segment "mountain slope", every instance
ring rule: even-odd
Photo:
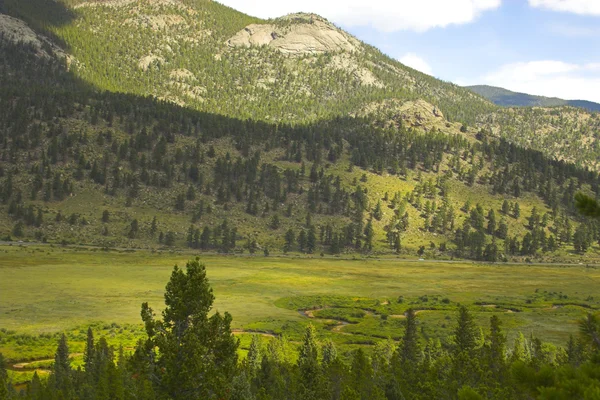
[[[67,51],[70,69],[77,77],[99,89],[153,97],[197,110],[237,118],[279,123],[306,124],[321,120],[361,113],[366,109],[381,110],[383,104],[424,100],[450,123],[462,123],[475,130],[484,129],[495,135],[545,153],[549,157],[576,163],[582,167],[599,168],[600,151],[595,134],[598,128],[595,119],[549,121],[532,116],[528,111],[507,111],[494,105],[471,91],[426,75],[405,66],[360,41],[318,16],[311,14],[296,14],[268,21],[258,20],[209,0],[121,0],[99,1],[67,0],[58,1],[40,0],[6,0],[6,11],[26,21]],[[539,136],[540,132],[555,132],[569,140],[556,140],[556,134]],[[516,124],[507,113],[521,113]],[[494,121],[502,121],[502,126],[497,126]]]
[[[582,100],[564,100],[559,98],[539,96],[516,92],[497,87],[485,85],[476,85],[472,86],[466,86],[466,88],[486,98],[499,106],[534,107],[534,106],[541,107],[569,106],[581,108],[591,111],[600,111],[600,104],[594,102]]]
[[[359,41],[316,15],[302,14],[287,16],[269,22],[255,19],[212,1],[147,0],[139,1],[117,0],[101,2],[69,1],[69,6],[57,11],[63,4],[42,0],[25,1],[6,0],[8,12],[46,30],[63,41],[74,58],[73,70],[77,76],[101,89],[154,96],[199,110],[258,120],[306,122],[354,111],[364,104],[389,98],[410,99],[422,98],[442,108],[447,118],[454,121],[474,122],[477,111],[491,111],[495,107],[480,97],[455,85],[441,82],[408,68]],[[68,14],[58,22],[48,21],[46,15]],[[270,38],[270,45],[260,45],[265,38]],[[248,32],[256,29],[250,41]]]
[[[70,2],[72,8],[54,9],[63,3],[38,0],[37,9],[23,10],[28,4],[8,2],[14,15],[20,14],[73,58],[67,60],[56,52],[42,57],[37,48],[4,36],[0,41],[0,201],[0,229],[3,235],[19,238],[124,247],[186,247],[223,251],[272,251],[422,255],[493,260],[536,256],[548,258],[580,257],[600,235],[597,224],[579,219],[572,208],[575,190],[598,191],[598,175],[530,149],[543,145],[515,146],[514,126],[527,134],[537,120],[542,126],[576,124],[580,130],[597,122],[566,118],[558,124],[559,116],[518,113],[509,118],[507,112],[456,86],[438,81],[393,62],[319,18],[304,14],[267,22],[257,21],[212,2],[146,1]],[[196,36],[162,24],[183,25],[187,14],[204,16],[188,20],[210,29],[190,53],[180,51]],[[383,74],[381,66],[369,69],[366,54],[399,70]],[[276,70],[275,82],[266,93],[256,80]],[[341,59],[355,64],[333,73],[328,66]],[[474,119],[471,123],[449,121],[448,114]],[[289,97],[289,103],[273,101],[279,95]],[[104,25],[114,27],[105,34],[97,30]],[[242,86],[230,84],[245,76]]]

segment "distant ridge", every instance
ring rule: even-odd
[[[562,106],[571,106],[586,109],[592,111],[600,111],[600,104],[594,102],[582,100],[565,100],[560,98],[539,96],[516,92],[511,91],[503,88],[485,85],[476,85],[472,86],[466,86],[466,88],[486,98],[499,106],[539,106],[543,107]]]

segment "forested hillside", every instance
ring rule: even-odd
[[[598,115],[569,110],[502,110],[466,90],[413,71],[390,59],[316,16],[303,14],[266,22],[253,19],[212,1],[156,1],[58,2],[38,0],[30,2],[5,1],[6,11],[29,22],[37,33],[18,20],[3,16],[0,101],[2,235],[8,239],[47,241],[55,243],[144,248],[179,247],[226,252],[299,252],[311,254],[395,254],[499,260],[516,258],[577,259],[594,247],[600,234],[597,223],[580,219],[572,208],[575,191],[597,192],[598,174],[569,162],[596,159]],[[584,131],[589,140],[579,142]]]

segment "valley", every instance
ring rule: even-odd
[[[227,257],[215,255],[201,255],[216,297],[215,310],[228,310],[233,316],[232,330],[241,340],[241,356],[247,352],[251,336],[257,333],[284,335],[293,343],[300,341],[305,327],[312,322],[321,337],[333,340],[342,355],[349,356],[356,347],[371,348],[380,341],[401,339],[403,329],[403,315],[409,307],[417,310],[421,333],[429,340],[445,340],[452,328],[452,315],[459,304],[467,305],[481,326],[493,315],[499,316],[507,330],[510,344],[521,333],[543,338],[550,344],[561,345],[577,332],[576,320],[588,311],[600,309],[600,299],[596,291],[600,278],[600,268],[580,265],[557,265],[551,266],[462,263],[433,263],[426,261],[363,258],[352,259],[289,257]],[[4,293],[0,313],[1,338],[0,351],[12,363],[52,358],[56,336],[61,332],[67,332],[73,353],[82,353],[87,326],[93,326],[113,344],[133,348],[137,340],[143,336],[139,315],[141,302],[161,304],[164,285],[174,264],[184,264],[194,253],[133,251],[103,251],[99,249],[22,246],[0,246],[0,292]],[[31,379],[30,367],[10,372],[19,381]],[[512,283],[517,279],[528,283],[515,287]],[[82,360],[80,354],[75,356],[74,366]]]
[[[303,12],[263,20],[210,0],[4,0],[0,2],[0,399],[168,399],[295,400],[520,399],[597,399],[600,394],[600,218],[600,114],[582,103],[537,97],[479,86],[479,93],[410,68],[319,15]]]

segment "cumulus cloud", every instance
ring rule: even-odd
[[[561,12],[568,12],[583,15],[593,15],[600,16],[600,1],[596,0],[529,0],[529,5],[533,7],[546,9]]]
[[[414,53],[408,53],[398,59],[401,63],[410,67],[417,70],[429,75],[432,75],[432,68],[425,60]]]
[[[502,87],[514,91],[550,97],[558,97],[571,100],[586,100],[600,102],[600,63],[576,64],[553,60],[541,60],[539,61],[523,62],[507,64],[483,77],[479,83]]]
[[[338,24],[349,27],[362,26],[370,26],[380,31],[387,32],[410,30],[421,32],[434,28],[442,28],[451,25],[465,24],[473,21],[482,13],[499,7],[502,0],[373,0],[369,1],[361,0],[306,0],[302,1],[286,0],[217,0],[221,3],[248,14],[263,18],[275,18],[286,14],[298,12],[310,12],[318,14]]]

